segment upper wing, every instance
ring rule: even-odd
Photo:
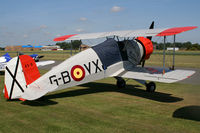
[[[82,34],[75,34],[62,36],[54,39],[54,41],[74,40],[90,39],[94,39],[107,37],[111,36],[126,37],[131,37],[148,36],[168,36],[177,34],[190,30],[197,28],[197,26],[190,26],[186,27],[178,27],[172,28],[154,29],[136,30],[119,31],[107,32],[92,33]]]
[[[137,67],[133,68],[116,73],[113,75],[111,76],[116,76],[121,77],[134,79],[147,80],[161,82],[167,83],[171,83],[175,82],[188,78],[195,73],[195,71],[187,70],[164,70],[167,72],[164,74],[162,74],[162,69],[160,68],[148,68]]]

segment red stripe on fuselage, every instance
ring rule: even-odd
[[[67,35],[59,37],[54,39],[54,41],[63,41],[73,36],[77,35],[78,34],[73,34],[71,35]]]
[[[155,36],[168,36],[177,34],[190,30],[197,28],[197,26],[189,26],[187,27],[178,27],[172,28],[165,30]]]

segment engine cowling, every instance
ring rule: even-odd
[[[142,60],[146,60],[149,59],[150,56],[153,52],[153,45],[152,41],[147,38],[143,37],[137,37],[135,40],[142,45],[144,53],[143,54]]]

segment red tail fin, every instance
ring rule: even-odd
[[[33,81],[37,80],[40,76],[40,74],[35,62],[32,58],[33,57],[31,57],[27,55],[22,55],[20,56],[19,56],[22,67],[24,74],[27,85],[31,84]]]

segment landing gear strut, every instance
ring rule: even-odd
[[[118,88],[125,88],[126,84],[126,82],[123,78],[119,77],[115,77],[117,80],[116,84]]]
[[[146,86],[146,91],[149,92],[155,92],[156,86],[157,85],[153,82],[150,82],[145,84]]]

